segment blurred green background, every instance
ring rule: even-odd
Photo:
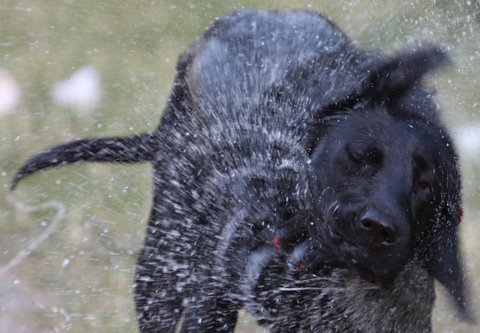
[[[480,125],[479,105],[480,43],[480,5],[476,0],[342,1],[238,1],[222,0],[200,1],[168,0],[161,1],[43,0],[0,0],[0,71],[9,71],[21,89],[20,103],[0,117],[0,332],[137,332],[132,293],[135,259],[142,242],[151,200],[150,190],[151,172],[149,165],[127,166],[88,164],[53,170],[25,179],[14,195],[7,190],[14,172],[26,158],[44,148],[80,137],[123,135],[149,130],[156,126],[170,91],[177,57],[209,24],[217,15],[242,8],[285,9],[301,8],[322,12],[332,19],[361,46],[370,49],[382,49],[390,53],[423,41],[436,42],[451,51],[454,67],[429,79],[429,83],[438,89],[437,99],[443,110],[443,115],[454,135],[460,142],[464,183],[465,218],[460,230],[470,279],[474,310],[480,319],[476,294],[480,295],[479,236],[480,153],[477,129]],[[98,105],[82,110],[54,103],[51,90],[56,83],[67,78],[83,66],[94,66],[101,76],[102,98]],[[479,332],[479,327],[461,323],[439,289],[434,322],[436,332]],[[241,316],[237,332],[262,332],[245,316]],[[39,207],[53,201],[61,202],[65,209],[65,216],[60,216],[57,209]]]

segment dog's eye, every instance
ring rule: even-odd
[[[360,164],[377,166],[382,164],[383,160],[383,153],[378,148],[374,147],[369,148],[361,151],[356,151],[347,148],[347,153],[351,160],[355,162]]]
[[[369,164],[376,165],[380,165],[383,161],[383,156],[382,152],[378,149],[376,148],[371,148],[373,149],[369,149],[365,155],[366,160]]]
[[[424,180],[420,180],[418,184],[419,189],[424,193],[428,193],[427,194],[431,192],[431,185],[428,181]]]

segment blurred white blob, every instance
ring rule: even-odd
[[[66,80],[57,82],[52,89],[52,96],[55,102],[60,105],[72,108],[73,110],[81,112],[87,112],[93,110],[100,102],[102,95],[101,80],[100,75],[96,68],[92,66],[85,66],[74,72],[70,78]]]
[[[20,88],[12,74],[5,70],[0,70],[0,116],[5,115],[12,113],[17,106],[20,100],[21,92]]]
[[[471,125],[460,128],[455,131],[456,144],[459,150],[461,157],[471,159],[480,160],[480,124],[476,125]]]

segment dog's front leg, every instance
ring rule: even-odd
[[[149,231],[147,231],[147,237],[139,255],[136,274],[135,297],[137,316],[141,333],[173,333],[181,317],[183,310],[182,304],[183,296],[176,288],[178,277],[174,268],[167,265],[173,260],[168,260],[170,253],[166,251],[165,246],[159,246],[159,240],[149,235]]]

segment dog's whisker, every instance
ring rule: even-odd
[[[323,291],[324,289],[325,288],[319,287],[296,287],[298,288],[292,287],[280,287],[279,290],[280,291],[298,292],[301,291]]]

